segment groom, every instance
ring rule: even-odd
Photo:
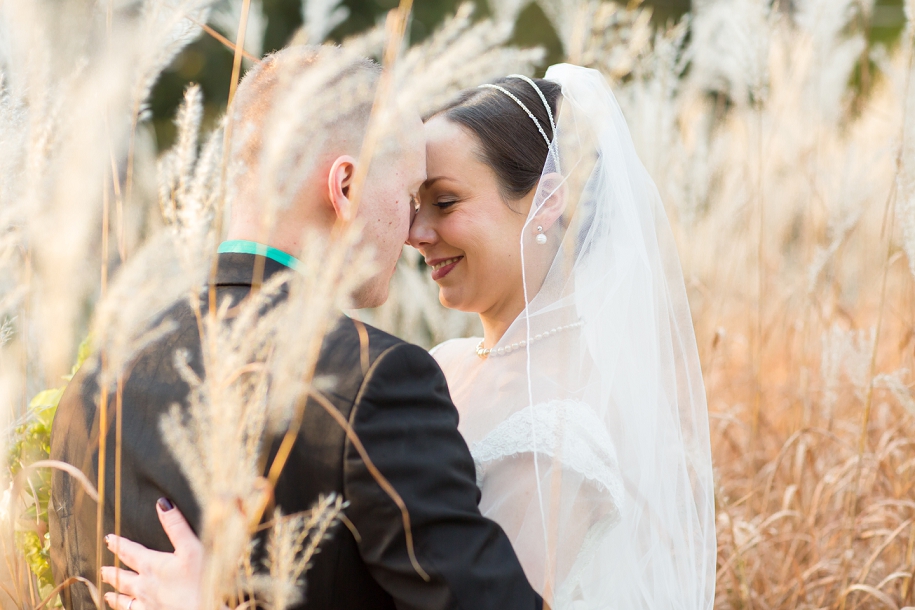
[[[307,511],[322,495],[336,493],[349,503],[344,513],[353,528],[338,527],[316,556],[308,573],[303,609],[541,609],[542,600],[531,588],[503,530],[480,514],[473,460],[457,428],[458,418],[441,371],[427,351],[342,316],[325,340],[315,374],[337,379],[329,400],[354,429],[372,461],[399,494],[409,511],[416,557],[426,579],[411,564],[400,510],[376,481],[338,423],[320,406],[309,403],[292,453],[277,484],[275,500],[286,514]],[[335,123],[330,139],[313,138],[321,150],[308,150],[318,160],[292,204],[282,210],[265,243],[254,243],[261,236],[257,165],[267,113],[282,91],[280,74],[302,74],[336,57],[337,50],[291,47],[268,58],[246,76],[238,90],[232,118],[236,134],[245,134],[231,152],[233,165],[248,168],[232,182],[235,194],[227,240],[220,248],[215,286],[218,300],[242,301],[256,283],[294,264],[306,228],[329,234],[334,223],[355,213],[349,195],[370,107],[364,104]],[[121,535],[154,550],[173,550],[159,525],[155,506],[166,512],[177,506],[199,534],[201,513],[190,488],[160,435],[159,422],[172,404],[186,405],[188,387],[173,365],[176,349],[188,350],[190,365],[199,364],[201,351],[196,318],[183,300],[162,315],[174,321],[177,329],[139,355],[123,385]],[[356,216],[365,225],[365,242],[375,250],[378,272],[353,295],[358,307],[381,305],[411,222],[412,199],[425,178],[425,144],[418,116],[404,117],[397,144],[371,168]],[[96,505],[70,475],[54,470],[50,510],[53,570],[59,583],[76,576],[96,582],[98,564],[112,564],[111,553],[97,557]],[[99,474],[98,369],[87,364],[73,379],[60,402],[53,428],[51,457],[77,466],[94,482]],[[114,530],[114,450],[108,452],[103,534]],[[65,606],[81,610],[94,607],[87,586],[77,582],[65,589]],[[376,83],[379,76],[376,67],[365,61],[349,69]],[[106,446],[114,448],[116,423],[110,421]],[[127,608],[134,601],[127,598],[117,605]]]

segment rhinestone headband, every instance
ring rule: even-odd
[[[551,140],[546,134],[537,118],[534,115],[522,101],[509,91],[503,87],[493,84],[482,84],[477,88],[491,88],[499,91],[505,94],[520,106],[523,110],[533,121],[546,143],[549,149],[551,146]]]
[[[517,74],[512,74],[506,78],[515,78],[523,80],[529,84],[537,93],[541,100],[545,108],[548,115],[552,131],[555,136],[556,130],[556,126],[550,105],[542,91],[534,81],[525,75]]]
[[[503,93],[516,102],[531,119],[535,124],[547,145],[549,151],[556,152],[553,148],[553,144],[550,139],[546,134],[538,120],[524,103],[520,101],[517,97],[503,87],[493,84],[483,84],[477,88],[490,88],[495,89]],[[551,108],[545,96],[539,86],[531,79],[525,75],[517,74],[507,75],[507,78],[515,78],[523,80],[529,84],[537,93],[548,115],[552,132],[555,137],[556,132],[556,125]],[[558,154],[555,159],[557,171],[559,171],[559,163]]]

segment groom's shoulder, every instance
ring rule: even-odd
[[[367,381],[377,376],[387,376],[400,373],[407,375],[441,374],[439,367],[429,353],[423,348],[363,322],[343,316],[326,336],[319,368],[334,370],[337,376],[351,369],[361,381]]]
[[[338,358],[342,356],[357,357],[360,365],[367,369],[377,362],[381,358],[393,352],[430,357],[428,352],[419,346],[410,343],[396,336],[358,320],[345,316],[341,316],[326,337],[324,343],[324,355]]]

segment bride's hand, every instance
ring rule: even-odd
[[[196,610],[199,606],[200,587],[203,559],[202,545],[179,510],[167,499],[161,497],[156,506],[158,515],[164,530],[175,549],[174,553],[157,552],[122,537],[109,535],[105,538],[108,548],[132,571],[106,566],[101,569],[102,580],[117,589],[118,593],[105,593],[105,601],[115,610]]]

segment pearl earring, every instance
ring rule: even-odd
[[[538,234],[535,239],[536,243],[542,245],[547,244],[547,236],[543,232],[543,226],[537,226],[537,230]]]

